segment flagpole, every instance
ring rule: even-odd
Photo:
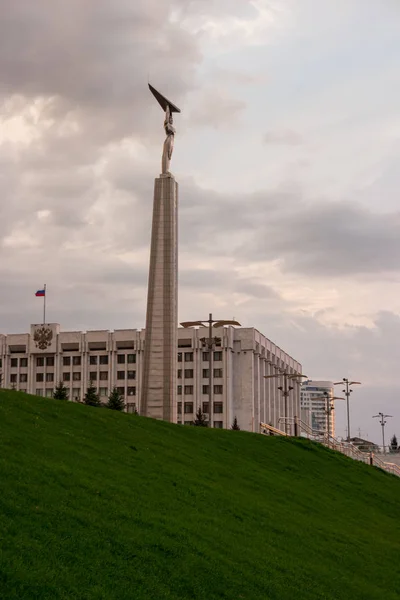
[[[44,300],[43,317],[43,326],[46,322],[46,284],[44,284]]]

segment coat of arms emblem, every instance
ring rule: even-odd
[[[51,329],[43,326],[35,330],[33,338],[36,345],[40,350],[44,350],[48,348],[51,344],[52,339],[53,337],[53,333]]]

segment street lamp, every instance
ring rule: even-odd
[[[351,436],[350,431],[350,416],[349,401],[350,395],[353,391],[354,390],[348,388],[353,385],[359,385],[362,383],[355,381],[351,381],[350,382],[348,378],[343,378],[343,380],[338,382],[335,382],[334,385],[345,385],[345,389],[342,390],[346,397],[347,403],[347,441],[350,441]]]
[[[345,400],[345,399],[341,397],[331,396],[330,395],[326,390],[324,393],[323,391],[323,396],[319,397],[313,398],[313,400],[320,400],[324,399],[326,402],[326,406],[325,413],[327,416],[327,432],[328,448],[330,445],[330,415],[331,413],[334,409],[334,404],[332,407],[331,402],[331,401],[340,400]]]
[[[210,312],[208,320],[183,322],[180,325],[185,328],[200,327],[206,327],[208,324],[208,338],[201,338],[200,340],[204,347],[208,348],[209,370],[209,387],[208,391],[209,403],[209,428],[213,426],[212,422],[213,416],[213,392],[212,388],[213,384],[213,375],[212,371],[213,367],[213,350],[216,344],[221,339],[217,337],[213,337],[213,327],[216,328],[228,325],[241,326],[239,322],[235,320],[214,320]]]
[[[290,381],[295,381],[297,377],[304,378],[309,378],[305,375],[299,374],[289,374],[286,370],[276,374],[263,376],[267,379],[274,378],[283,377],[283,386],[278,386],[278,389],[281,391],[284,398],[285,416],[285,433],[287,433],[287,424],[288,400],[290,392],[294,387],[289,385]]]
[[[380,418],[380,422],[382,429],[382,433],[383,449],[384,455],[386,455],[384,430],[386,423],[387,423],[386,418],[392,418],[392,415],[385,415],[381,412],[379,412],[378,415],[373,416],[373,418]]]

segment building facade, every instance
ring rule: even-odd
[[[334,387],[332,382],[328,381],[319,381],[307,380],[302,383],[300,396],[301,408],[301,420],[314,430],[322,433],[326,432],[328,427],[327,404],[324,394],[327,393],[330,399],[329,403],[330,407],[329,431],[331,436],[335,438],[335,431],[334,394]]]
[[[30,333],[0,335],[0,367],[2,387],[11,388],[36,395],[51,397],[58,382],[63,381],[68,390],[70,400],[81,402],[91,381],[97,388],[101,401],[106,402],[111,389],[115,386],[124,398],[127,412],[142,411],[140,406],[145,335],[145,330],[128,329],[111,331],[106,330],[62,332],[59,324],[31,325]],[[282,377],[265,379],[264,375],[279,374],[284,371],[301,374],[301,365],[254,328],[224,327],[213,331],[218,339],[213,354],[213,406],[212,425],[217,428],[230,428],[235,416],[242,430],[259,432],[261,421],[282,429],[282,417],[300,416],[300,384],[295,383],[290,393],[286,416],[283,397],[277,387],[282,386]],[[208,415],[208,380],[209,356],[200,340],[209,334],[205,328],[193,329],[177,328],[177,423],[191,424],[199,407]]]

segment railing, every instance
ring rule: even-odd
[[[279,424],[284,423],[283,427],[286,431],[278,429],[264,423],[260,424],[262,433],[268,435],[295,436],[304,437],[320,443],[353,459],[379,468],[400,477],[400,467],[396,464],[383,461],[371,452],[363,452],[351,443],[340,441],[325,432],[321,432],[313,429],[306,423],[296,417],[283,417],[278,420]]]

